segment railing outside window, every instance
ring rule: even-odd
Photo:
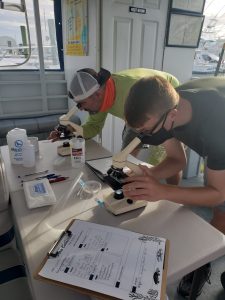
[[[59,70],[60,68],[56,35],[56,30],[55,21],[54,4],[55,3],[60,1],[44,0],[35,1],[31,0],[11,0],[16,3],[11,4],[7,1],[1,2],[4,9],[0,9],[0,68],[9,69],[33,69],[40,69],[40,56],[38,51],[38,47],[40,43],[40,38],[42,44],[43,52],[44,68],[48,70]]]
[[[62,36],[55,34],[61,32],[61,0],[10,0],[14,2],[13,6],[7,0],[3,2],[0,0],[0,6],[6,9],[0,9],[0,119],[35,116],[63,113],[68,110],[67,87],[65,77],[63,70],[63,59]],[[26,19],[25,11],[23,11],[23,4],[26,8],[28,23]],[[9,9],[12,8],[18,8],[17,10]],[[57,15],[57,20],[54,16]]]
[[[204,76],[212,76],[215,74],[219,76],[225,76],[225,61],[223,57],[219,65],[219,69],[217,70],[218,63],[220,59],[223,49],[225,41],[225,2],[220,0],[206,0],[204,10],[205,19],[202,30],[201,37],[198,49],[196,49],[195,54],[193,68],[193,74],[198,77]]]

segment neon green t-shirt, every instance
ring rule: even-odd
[[[104,112],[99,112],[93,115],[89,116],[87,121],[83,126],[82,124],[83,130],[84,138],[88,139],[93,137],[100,133],[103,127],[108,113],[121,119],[124,119],[124,104],[130,89],[133,84],[140,79],[144,77],[154,76],[157,75],[162,77],[169,81],[174,87],[179,86],[179,81],[172,75],[168,73],[151,69],[139,68],[131,69],[122,71],[112,74],[112,78],[115,84],[115,98],[114,103],[108,111]]]

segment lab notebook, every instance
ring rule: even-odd
[[[168,261],[169,241],[163,238],[139,233],[131,231],[104,225],[89,222],[76,219],[72,221],[46,256],[35,276],[36,279],[42,280],[65,287],[73,288],[76,291],[102,299],[117,299],[132,300],[136,299],[151,300],[162,300],[166,299],[166,280]]]

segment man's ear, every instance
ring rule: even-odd
[[[174,121],[176,119],[177,113],[178,112],[176,108],[175,108],[171,110],[168,115],[171,120]]]
[[[102,105],[104,98],[104,94],[101,88],[100,89],[96,91],[92,97],[92,99],[95,103],[96,106],[97,104],[98,109],[100,109]]]
[[[101,101],[103,99],[105,90],[104,87],[100,87],[95,93],[96,98],[100,99]]]
[[[97,97],[101,96],[102,92],[102,89],[100,87],[95,93],[95,94]]]

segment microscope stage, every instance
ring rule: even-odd
[[[113,195],[114,195],[114,193],[110,193],[110,194],[104,196],[104,200],[105,208],[109,211],[115,215],[117,215],[134,210],[146,206],[148,202],[144,200],[133,201],[133,200],[126,198],[120,199],[122,200],[116,200]]]
[[[63,144],[57,147],[57,154],[61,156],[70,156],[71,154],[70,146],[69,142],[64,142]]]

